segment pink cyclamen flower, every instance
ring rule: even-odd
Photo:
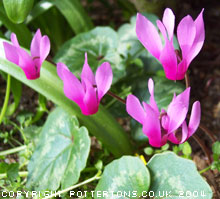
[[[188,15],[183,18],[180,22],[177,28],[177,37],[178,41],[181,51],[181,53],[173,47],[173,41],[174,29],[175,21],[175,17],[171,9],[167,8],[164,12],[162,22],[159,20],[157,20],[157,25],[163,37],[164,45],[156,28],[148,19],[139,13],[137,14],[136,27],[136,33],[138,38],[144,47],[156,58],[160,61],[164,69],[167,78],[171,80],[179,80],[183,79],[186,72],[191,62],[199,52],[204,44],[205,34],[203,18],[203,8],[199,15],[194,22],[192,17]]]
[[[107,92],[109,90],[112,83],[113,76],[111,67],[109,63],[107,62],[102,63],[97,69],[95,76],[94,75],[87,61],[87,53],[85,53],[85,60],[81,75],[81,82],[79,81],[75,75],[71,73],[66,65],[62,63],[58,63],[57,66],[57,72],[59,76],[63,81],[64,85],[64,92],[66,96],[67,97],[71,100],[78,104],[81,110],[84,115],[88,115],[95,114],[98,110],[99,104],[102,98]]]
[[[13,32],[11,35],[11,40],[12,44],[6,43],[8,42],[3,42],[6,58],[11,62],[19,66],[24,72],[27,78],[27,79],[32,80],[36,79],[40,77],[40,69],[43,62],[45,60],[49,53],[50,49],[50,42],[48,37],[46,36],[42,36],[40,30],[39,28],[32,39],[30,50],[32,55],[29,55],[25,50],[21,48],[18,42],[16,35]]]
[[[180,144],[186,141],[188,138],[194,134],[199,125],[200,121],[201,114],[200,103],[199,101],[194,102],[192,109],[188,127],[185,120],[187,115],[189,102],[190,88],[188,88],[183,92],[177,96],[174,93],[174,96],[166,111],[162,109],[160,113],[155,101],[154,96],[154,84],[152,79],[149,79],[148,83],[148,87],[150,95],[150,104],[143,102],[143,107],[137,98],[133,95],[128,95],[126,102],[126,107],[128,114],[136,120],[143,125],[143,131],[145,135],[149,138],[149,142],[152,146],[156,147],[160,147],[164,145],[168,140],[176,144]]]

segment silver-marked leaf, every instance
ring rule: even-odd
[[[127,58],[128,54],[133,58],[135,58],[145,49],[143,46],[139,41],[136,35],[136,30],[135,32],[136,26],[136,16],[132,16],[130,20],[130,23],[123,24],[119,29],[118,31],[119,41],[119,45],[118,52]]]
[[[200,199],[204,198],[207,199],[211,199],[213,194],[211,189],[207,183],[198,172],[194,163],[190,160],[179,157],[171,152],[166,152],[161,154],[157,154],[152,157],[147,165],[150,171],[152,179],[152,183],[150,189],[156,198],[179,199],[179,198],[188,199]]]
[[[54,59],[54,62],[62,62],[67,65],[70,70],[77,76],[81,73],[84,61],[86,51],[88,55],[88,62],[94,73],[98,66],[102,63],[106,61],[110,62],[114,75],[113,81],[116,81],[125,74],[125,69],[124,71],[125,66],[122,62],[122,58],[120,56],[117,51],[118,45],[118,36],[116,32],[112,29],[108,27],[98,27],[88,32],[79,34],[70,40],[65,43],[60,49]]]
[[[149,188],[150,184],[150,175],[148,170],[142,161],[137,157],[127,156],[123,156],[122,158],[113,161],[113,162],[106,166],[102,176],[95,190],[96,192],[95,198],[100,198],[99,192],[102,199],[108,199],[113,198],[111,199],[119,198],[123,199],[132,198],[137,198],[142,195],[143,192],[147,192]]]
[[[78,120],[73,116],[71,116],[64,111],[60,108],[56,108],[49,116],[43,128],[40,136],[40,140],[36,149],[32,157],[28,166],[28,178],[27,185],[30,189],[39,190],[57,190],[61,186],[62,189],[66,188],[76,183],[80,177],[80,173],[85,167],[89,152],[90,146],[90,140],[87,129],[84,127],[79,128]]]

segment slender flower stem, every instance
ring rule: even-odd
[[[213,143],[217,141],[217,140],[210,130],[202,124],[201,125],[200,123],[199,128],[207,134],[212,141]]]
[[[107,94],[113,97],[119,101],[124,104],[126,104],[126,100],[123,99],[116,95],[110,91],[108,91]]]
[[[25,150],[27,146],[26,145],[22,145],[24,146],[21,146],[11,149],[3,151],[0,152],[0,156],[4,156],[15,153]]]
[[[211,165],[209,165],[209,166],[205,168],[198,172],[201,174],[211,169]]]
[[[21,177],[27,177],[28,173],[27,171],[21,171],[23,172],[18,172],[18,175]],[[7,177],[7,173],[2,173],[4,174],[0,174],[0,179],[8,178]]]
[[[211,155],[209,151],[205,145],[202,141],[203,140],[199,140],[201,139],[196,135],[195,134],[192,136],[195,140],[200,146],[207,157],[208,159],[208,163],[211,164],[212,160]]]
[[[5,97],[2,110],[1,109],[0,120],[0,125],[2,121],[6,112],[7,108],[10,95],[11,80],[11,77],[8,73],[7,80],[7,85]]]
[[[82,182],[78,184],[72,186],[66,189],[59,191],[57,193],[51,194],[50,196],[46,196],[45,198],[42,199],[52,198],[60,195],[61,194],[65,193],[81,186],[89,183],[93,181],[97,180],[101,178],[100,175],[101,175],[101,171],[97,171],[99,172],[94,176],[93,177]]]
[[[185,76],[185,81],[186,87],[187,89],[190,85],[190,81],[188,73],[186,71]]]

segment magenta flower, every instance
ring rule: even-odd
[[[150,95],[150,104],[143,103],[143,108],[138,99],[133,95],[128,95],[126,102],[126,107],[128,114],[136,120],[143,125],[143,131],[145,135],[149,138],[149,142],[152,146],[156,147],[160,147],[164,145],[168,140],[176,144],[180,144],[186,141],[189,137],[193,135],[198,127],[200,122],[201,110],[199,101],[194,101],[188,127],[185,120],[187,115],[189,102],[190,88],[188,88],[183,92],[177,96],[174,94],[172,101],[169,105],[167,111],[162,109],[160,113],[154,98],[154,84],[152,79],[149,79],[148,83],[148,87]]]
[[[62,63],[58,63],[57,66],[57,72],[59,76],[63,81],[64,85],[64,92],[66,96],[67,97],[71,100],[78,104],[81,110],[84,115],[89,115],[94,114],[98,111],[98,107],[100,102],[102,98],[107,92],[110,88],[112,82],[113,76],[111,67],[109,63],[105,62],[99,66],[96,72],[95,77],[87,61],[87,53],[85,53],[85,60],[81,75],[81,82],[79,81],[75,75],[70,72],[66,65]]]
[[[162,34],[164,42],[164,46],[156,28],[150,21],[139,13],[137,14],[136,27],[136,33],[138,38],[144,47],[156,58],[160,61],[164,69],[167,78],[171,80],[179,80],[183,79],[186,72],[191,62],[196,56],[202,48],[204,42],[205,36],[203,17],[203,8],[198,17],[197,17],[195,21],[188,15],[183,18],[180,22],[177,28],[177,36],[181,52],[175,49],[173,45],[173,38],[174,32],[175,16],[170,8],[165,9],[162,21],[157,20],[157,26]]]
[[[27,78],[27,79],[31,80],[36,79],[40,77],[40,69],[43,62],[45,60],[49,53],[50,49],[50,42],[48,37],[46,36],[42,36],[40,30],[38,29],[34,36],[32,40],[30,49],[31,53],[31,55],[28,54],[25,50],[21,48],[18,42],[16,35],[13,32],[11,35],[11,40],[12,44],[6,43],[8,42],[3,42],[6,58],[11,62],[19,66],[24,72]]]

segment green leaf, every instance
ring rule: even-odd
[[[187,156],[191,155],[192,151],[192,149],[189,143],[187,142],[185,142],[181,145],[183,146],[182,150],[183,154]]]
[[[31,15],[28,15],[26,22],[26,24],[28,24],[34,20],[36,18],[41,15],[45,12],[49,10],[50,8],[54,6],[55,5],[51,2],[49,1],[51,0],[42,0],[35,5],[34,6],[30,14]]]
[[[27,80],[21,68],[10,62],[5,59],[4,55],[4,51],[2,47],[2,41],[5,41],[0,39],[0,70],[4,71],[22,82],[43,95],[49,100],[53,101],[55,103],[71,114],[76,116],[82,124],[83,124],[87,127],[91,134],[95,136],[105,145],[108,150],[118,157],[124,155],[133,153],[133,149],[131,145],[130,140],[125,132],[122,128],[110,114],[101,106],[99,106],[99,111],[95,115],[87,116],[83,115],[77,105],[66,97],[63,92],[63,84],[57,74],[56,69],[52,64],[48,62],[44,62],[41,69],[41,77],[36,80]]]
[[[151,155],[154,153],[154,149],[151,147],[148,147],[144,148],[144,150],[145,154],[150,156]]]
[[[6,11],[8,18],[13,22],[19,24],[17,23],[22,23],[26,18],[32,8],[34,0],[3,0],[4,7]]]
[[[185,199],[192,198],[200,198],[211,199],[213,194],[211,189],[205,180],[199,174],[193,161],[187,159],[181,158],[171,152],[166,152],[161,154],[157,154],[152,157],[147,165],[150,171],[152,178],[152,183],[150,189],[156,198],[164,198],[177,199],[181,198]],[[168,194],[166,197],[166,193]]]
[[[217,141],[213,144],[212,149],[213,153],[219,155],[220,155],[220,141]]]
[[[29,126],[23,129],[23,131],[27,139],[33,141],[34,144],[36,145],[39,141],[39,136],[41,132],[42,127],[36,126],[37,125],[33,125]]]
[[[118,44],[118,40],[117,33],[112,29],[108,27],[98,27],[86,33],[82,33],[78,35],[64,44],[58,52],[54,59],[55,62],[62,62],[67,65],[70,70],[76,75],[81,74],[82,68],[84,63],[85,55],[86,51],[88,55],[88,62],[94,73],[100,64],[106,61],[110,62],[113,71],[114,77],[113,81],[115,82],[121,77],[125,74],[124,67],[121,62],[123,61],[117,52]]]
[[[3,7],[2,2],[0,2],[0,21],[5,25],[7,29],[16,34],[19,41],[21,45],[27,48],[27,47],[29,48],[32,37],[32,35],[30,31],[29,30],[26,25],[22,24],[15,24],[10,21],[6,15],[4,10]]]
[[[118,52],[127,58],[130,54],[131,58],[131,59],[135,58],[145,49],[141,43],[139,41],[136,35],[136,30],[135,32],[136,26],[136,16],[132,16],[130,20],[130,23],[123,24],[118,30],[119,43]]]
[[[12,181],[16,180],[16,179],[19,175],[18,174],[19,168],[19,164],[17,163],[12,163],[11,165],[10,163],[7,169],[7,176],[10,181]]]
[[[4,162],[0,162],[0,174],[6,173],[9,166],[10,165]]]
[[[40,140],[36,149],[32,157],[28,166],[29,175],[28,176],[27,186],[32,189],[37,190],[57,190],[61,184],[62,190],[76,183],[80,177],[80,173],[85,167],[88,156],[90,149],[90,140],[87,129],[84,127],[79,128],[78,120],[73,116],[71,116],[62,109],[57,107],[49,116],[42,130]]]
[[[141,196],[142,196],[142,192],[147,192],[149,188],[150,184],[150,175],[148,170],[145,166],[144,164],[139,158],[130,156],[123,156],[123,157],[117,160],[115,160],[106,166],[102,176],[95,190],[96,192],[95,198],[100,198],[98,194],[99,193],[102,195],[101,198],[106,199],[109,198],[125,198],[123,199],[132,198],[137,198]],[[108,194],[108,196],[103,194],[105,190]],[[124,197],[118,197],[122,195]]]
[[[93,28],[93,25],[91,20],[85,11],[81,4],[79,0],[61,0],[63,1],[57,0],[51,0],[51,4],[52,2],[60,11],[64,16],[68,22],[72,29],[76,34],[83,32],[85,32]]]

